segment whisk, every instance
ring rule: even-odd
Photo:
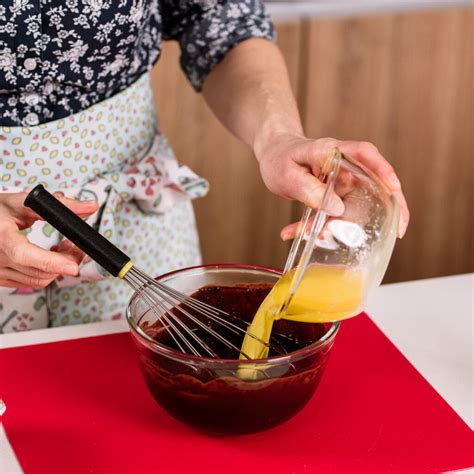
[[[202,329],[225,346],[250,359],[240,348],[226,338],[209,324],[214,324],[216,328],[223,328],[233,334],[245,336],[249,324],[222,310],[180,292],[164,284],[157,281],[135,266],[132,259],[65,206],[41,185],[37,185],[26,197],[24,205],[30,208],[60,232],[112,275],[124,280],[134,290],[140,292],[140,296],[164,327],[181,352],[192,354],[199,357],[208,356],[216,359],[220,356],[183,320],[187,319],[195,326]],[[253,335],[248,334],[260,343],[270,348],[277,354],[283,354],[276,341],[271,339],[270,344]]]

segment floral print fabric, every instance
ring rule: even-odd
[[[157,275],[185,266],[200,264],[199,244],[190,200],[205,195],[208,189],[208,183],[188,168],[177,163],[157,124],[148,73],[123,92],[84,111],[56,121],[34,127],[0,127],[0,192],[19,192],[41,183],[51,191],[61,190],[66,196],[78,199],[97,199],[101,208],[86,220],[134,259],[148,274]],[[131,292],[124,282],[105,278],[106,274],[96,263],[86,259],[81,266],[79,276],[60,279],[44,290],[0,288],[0,332],[16,331],[123,317],[125,307]],[[44,248],[49,248],[60,243],[62,236],[46,222],[36,222],[26,233],[29,240]]]
[[[181,65],[192,84],[199,91],[205,77],[235,43],[253,37],[273,39],[274,33],[272,25],[259,0],[2,0],[0,7],[0,125],[21,126],[33,126],[65,117],[83,110],[127,88],[152,67],[160,56],[162,40],[170,39],[179,41],[182,50]]]

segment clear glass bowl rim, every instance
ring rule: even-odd
[[[156,352],[179,361],[193,363],[203,363],[212,365],[227,364],[276,364],[286,362],[290,360],[303,358],[318,352],[334,340],[340,326],[340,321],[332,322],[330,327],[326,333],[319,339],[313,343],[301,349],[282,356],[276,356],[263,359],[248,360],[232,359],[206,358],[184,353],[170,348],[156,341],[146,334],[137,324],[133,316],[131,307],[138,295],[138,289],[132,295],[126,309],[126,317],[131,330],[140,342]],[[199,270],[215,270],[224,269],[247,270],[255,270],[270,273],[281,277],[282,271],[278,269],[255,265],[224,263],[226,264],[212,264],[192,266],[172,271],[155,278],[158,281],[187,272]]]

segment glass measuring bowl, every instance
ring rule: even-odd
[[[358,314],[365,306],[368,297],[372,290],[379,285],[385,273],[394,247],[399,221],[399,209],[393,194],[373,173],[335,148],[322,167],[319,179],[327,185],[319,209],[306,208],[300,223],[299,232],[290,250],[284,271],[280,294],[275,296],[275,303],[281,307],[280,313],[286,319],[309,322],[341,320]],[[344,202],[344,213],[336,217],[330,215],[329,204],[336,196]]]

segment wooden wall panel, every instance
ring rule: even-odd
[[[168,137],[178,159],[209,180],[211,184],[211,191],[206,198],[195,201],[195,207],[204,262],[208,263],[227,262],[247,263],[281,267],[284,263],[289,245],[280,241],[279,232],[282,227],[291,221],[292,204],[271,194],[261,180],[257,164],[250,149],[240,143],[223,128],[207,107],[201,95],[194,93],[178,67],[179,49],[176,43],[167,43],[164,48],[163,55],[152,73],[156,104],[163,130]],[[299,43],[300,35],[298,22],[278,26],[279,42],[287,61],[296,93],[299,65]]]
[[[385,281],[399,281],[472,271],[472,216],[471,204],[473,148],[472,100],[473,64],[472,32],[474,26],[472,9],[457,9],[395,15],[310,21],[304,26],[307,56],[302,62],[306,65],[304,90],[300,90],[300,101],[305,103],[305,128],[308,135],[316,137],[329,136],[338,138],[373,141],[397,170],[411,209],[411,223],[406,237],[398,243]]]

